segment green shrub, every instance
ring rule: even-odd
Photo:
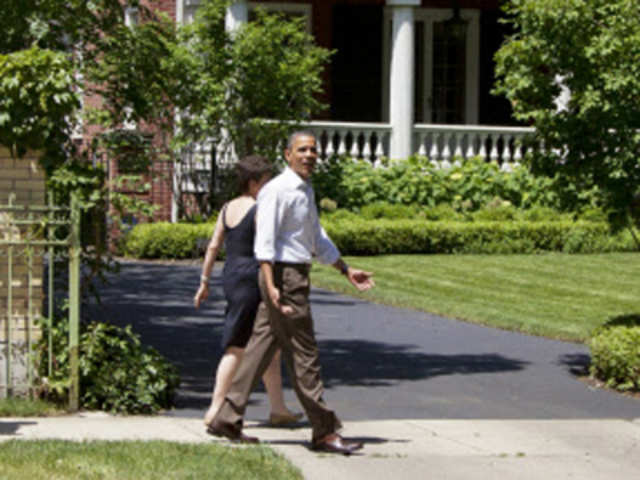
[[[633,390],[640,391],[640,315],[628,315],[612,320],[595,331],[590,341],[591,361],[590,374],[594,377],[604,381],[607,386],[623,391]]]
[[[323,213],[321,217],[322,221],[340,221],[342,220],[347,221],[351,220],[356,221],[361,220],[359,212],[355,212],[345,209],[337,209],[331,212],[327,212]]]
[[[334,158],[320,164],[313,180],[317,198],[332,198],[340,208],[356,209],[376,202],[433,207],[440,204],[450,204],[459,211],[468,210],[474,211],[487,204],[497,197],[509,202],[515,207],[524,209],[537,205],[560,208],[560,200],[555,187],[556,181],[547,177],[535,176],[525,167],[517,167],[511,172],[502,171],[498,165],[479,158],[469,158],[449,168],[439,168],[423,157],[412,157],[405,161],[393,162],[381,168],[375,168],[370,162],[345,158]]]
[[[136,258],[159,258],[176,259],[195,258],[202,255],[202,248],[208,241],[212,234],[214,226],[212,223],[196,224],[174,224],[166,222],[161,222],[150,224],[139,224],[129,231],[120,244],[119,253]]]
[[[337,203],[334,201],[330,199],[325,197],[320,200],[319,205],[321,211],[334,212],[337,208]]]
[[[342,209],[323,214],[321,223],[344,255],[369,255],[399,253],[529,253],[545,251],[562,251],[568,253],[585,253],[631,251],[635,248],[631,235],[626,231],[612,236],[606,223],[569,220],[568,215],[548,214],[561,220],[531,222],[517,219],[508,221],[476,221],[445,206],[424,209],[404,219],[377,218],[372,220],[365,219],[362,214]],[[144,224],[134,227],[128,235],[124,244],[126,254],[138,258],[192,258],[203,253],[197,252],[198,238],[201,242],[200,248],[205,248],[213,225],[165,224]],[[388,208],[371,208],[367,215],[387,214],[391,216],[400,215],[406,217],[408,211],[414,212],[414,207]],[[513,216],[511,207],[505,206],[490,214],[496,217]],[[425,218],[444,218],[432,222]],[[477,213],[476,218],[486,214]]]
[[[608,245],[618,251],[633,249],[633,245],[629,238],[616,237],[610,240],[608,224],[577,221],[541,222],[514,221],[510,222],[460,222],[413,220],[381,220],[365,221],[355,218],[345,220],[323,219],[323,226],[344,255],[367,255],[409,253],[528,253],[546,251],[563,251],[571,253],[583,253],[595,251],[597,246]]]
[[[588,221],[600,221],[605,222],[608,220],[608,216],[605,211],[600,208],[594,207],[587,207],[582,210],[579,215],[580,219]]]
[[[155,349],[141,345],[138,335],[133,333],[130,326],[123,328],[105,323],[94,322],[87,325],[83,324],[79,344],[80,406],[89,409],[96,409],[118,413],[154,413],[159,410],[171,407],[175,390],[179,384],[179,378],[175,368],[162,357]],[[43,322],[43,335],[36,348],[36,353],[43,394],[50,399],[58,401],[66,401],[70,384],[69,372],[68,323],[65,317],[55,318],[52,330],[52,345],[53,371],[51,377],[47,377],[48,353],[48,324]]]
[[[433,207],[427,207],[422,210],[422,214],[426,220],[435,221],[465,221],[469,220],[469,217],[453,208],[450,204],[440,204]]]
[[[496,198],[490,202],[484,207],[472,213],[471,218],[475,221],[508,221],[515,220],[518,215],[518,211],[509,201],[505,201],[499,198]]]
[[[420,214],[420,207],[413,205],[392,204],[387,202],[376,202],[371,204],[363,206],[360,210],[360,218],[367,220],[371,220],[383,218],[386,219],[401,219],[414,218]]]
[[[550,207],[535,205],[528,209],[519,211],[518,218],[525,221],[537,222],[542,221],[571,221],[574,216],[570,213],[564,213]],[[589,218],[581,218],[581,220],[597,222],[605,222],[607,219]]]

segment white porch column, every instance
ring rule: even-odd
[[[392,19],[392,39],[390,69],[390,89],[389,102],[390,122],[392,129],[390,151],[390,157],[396,159],[406,158],[412,154],[412,139],[414,116],[414,11],[414,7],[421,4],[421,0],[387,0],[387,4],[393,8]]]
[[[245,0],[236,0],[228,7],[225,20],[225,27],[228,32],[232,32],[238,28],[242,24],[248,22],[249,15],[248,6],[248,2]]]
[[[183,25],[184,21],[184,0],[176,0],[175,4],[176,16],[176,24],[180,26]]]

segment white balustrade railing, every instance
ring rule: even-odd
[[[316,135],[320,147],[319,155],[321,159],[327,159],[334,155],[345,155],[357,159],[365,159],[371,161],[375,164],[388,154],[391,129],[390,124],[377,123],[331,122],[314,121],[302,126],[303,128],[312,132]]]
[[[502,168],[507,170],[518,164],[526,152],[522,144],[523,138],[534,132],[532,128],[466,125],[418,124],[414,126],[414,154],[427,157],[440,166],[446,167],[471,157],[478,156],[489,161],[495,161],[501,164]],[[320,159],[326,159],[336,155],[342,155],[357,159],[365,159],[377,165],[383,157],[388,157],[391,133],[391,125],[384,123],[368,123],[313,121],[298,127],[313,132],[318,139]],[[208,190],[208,172],[211,167],[211,141],[195,145],[184,152],[182,163],[176,166],[176,176],[183,192],[202,192]],[[225,149],[218,145],[217,165],[223,166],[233,162],[233,154],[225,153]]]
[[[477,156],[487,160],[499,162],[503,169],[507,170],[519,164],[525,153],[522,141],[524,137],[534,132],[534,128],[464,125],[416,124],[414,130],[415,151],[419,155],[428,157],[439,165],[446,167],[457,161]]]

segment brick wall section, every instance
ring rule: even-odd
[[[29,293],[29,276],[27,258],[23,247],[13,247],[11,287],[9,285],[9,247],[0,245],[0,396],[6,395],[6,364],[7,338],[10,324],[13,354],[12,359],[12,376],[15,385],[25,382],[27,356],[25,347],[28,336],[35,342],[40,336],[40,330],[34,327],[29,329],[28,319]],[[7,205],[10,193],[15,193],[14,205],[45,205],[45,176],[35,152],[28,152],[22,159],[14,159],[6,148],[0,147],[0,204]],[[43,299],[43,261],[42,252],[34,251],[32,263],[31,296],[32,318],[36,317],[41,311]],[[0,239],[15,239],[24,238],[25,228],[9,228],[7,214],[0,213]],[[11,321],[9,325],[8,307],[9,287],[12,296]]]
[[[171,18],[175,21],[176,15],[176,0],[156,0],[152,3],[148,2],[143,2],[150,5],[152,9],[158,10],[163,12],[167,14]]]

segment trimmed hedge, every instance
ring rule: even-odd
[[[383,219],[369,220],[357,220],[351,214],[335,216],[323,219],[325,229],[344,255],[370,255],[400,253],[430,254],[435,253],[531,253],[547,251],[560,251],[568,253],[587,253],[634,250],[633,240],[626,235],[611,236],[608,225],[603,222],[575,221],[566,220],[554,221],[479,221],[475,222]],[[156,223],[137,225],[125,238],[120,252],[125,255],[140,258],[163,258],[170,259],[195,258],[202,255],[202,249],[212,234],[213,224],[182,224]]]
[[[591,358],[590,374],[594,377],[604,381],[607,386],[622,391],[640,391],[640,315],[630,315],[620,317],[609,322],[595,331],[590,342]]]
[[[142,224],[137,225],[127,233],[119,247],[119,253],[123,255],[138,258],[150,258],[176,259],[195,258],[201,256],[203,247],[211,236],[215,225],[211,223],[196,224],[159,222],[158,223]]]
[[[369,255],[399,253],[419,253],[424,254],[447,253],[530,253],[546,251],[561,251],[569,253],[588,253],[610,251],[630,250],[634,246],[624,238],[610,237],[608,224],[582,221],[529,222],[525,221],[503,222],[458,222],[410,220],[389,220],[381,219],[367,222],[339,221],[325,223],[325,229],[343,254],[358,255]]]

